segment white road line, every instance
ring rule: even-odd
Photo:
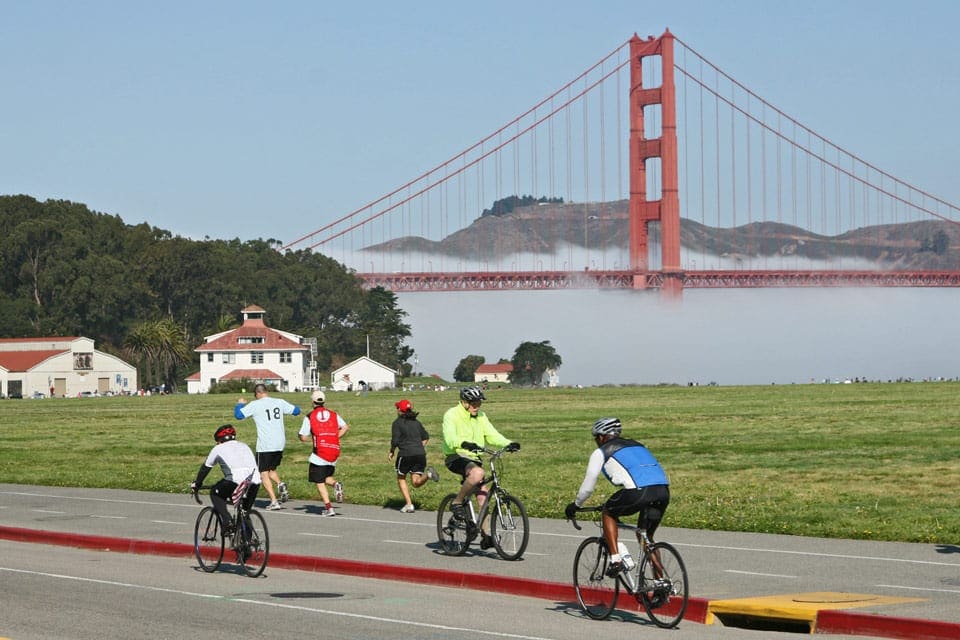
[[[734,547],[729,546],[676,543],[670,542],[677,547],[691,547],[707,549],[718,549],[736,551],[742,551],[754,553],[768,553],[814,557],[850,559],[857,560],[878,561],[925,565],[944,566],[960,568],[960,564],[956,563],[931,561],[886,557],[863,556],[846,554],[834,554],[828,553],[770,549]]]
[[[467,634],[523,640],[551,640],[543,637],[489,631],[472,628],[466,628],[375,616],[296,605],[262,601],[236,597],[185,591],[144,585],[58,574],[0,567],[0,571],[82,582],[188,596],[200,598],[242,603],[282,609],[295,610],[315,613],[327,616],[335,616],[439,630],[461,632]]]
[[[727,573],[767,577],[797,579],[799,576],[792,575],[772,574],[766,573],[752,572],[736,570],[723,570]]]
[[[960,594],[960,589],[939,589],[929,588],[913,587],[896,585],[877,584],[876,587],[917,591],[944,593],[956,593]]]
[[[382,542],[386,543],[405,544],[421,546],[425,544],[421,541],[411,541],[391,540],[382,540]]]
[[[58,515],[62,515],[66,513],[67,512],[50,510],[37,509],[32,510],[37,513],[54,514]]]
[[[326,534],[307,532],[301,532],[297,534],[300,535],[314,537],[339,538],[341,538],[341,535],[331,534]]]
[[[186,526],[191,523],[183,522],[170,521],[158,520],[151,520],[150,523],[163,524],[167,524],[181,526]]]
[[[99,515],[92,515],[89,517],[99,519],[127,519],[127,516],[121,516]]]

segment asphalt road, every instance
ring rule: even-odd
[[[4,541],[0,586],[4,604],[0,634],[14,639],[85,637],[60,631],[96,627],[97,615],[114,622],[139,620],[165,630],[150,637],[187,637],[214,603],[246,600],[245,593],[263,601],[237,615],[268,619],[288,604],[301,613],[283,612],[281,618],[298,617],[291,630],[338,625],[337,637],[376,637],[373,628],[397,637],[394,627],[428,621],[437,627],[418,627],[413,637],[451,637],[490,623],[491,633],[554,638],[578,637],[609,624],[583,620],[573,603],[510,596],[481,589],[466,591],[393,580],[374,580],[269,567],[265,578],[253,580],[227,570],[210,575],[198,572],[192,559],[94,552]],[[693,597],[710,601],[771,595],[822,592],[916,598],[914,602],[876,605],[865,597],[857,611],[886,617],[960,623],[960,546],[865,542],[689,530],[663,527],[658,538],[675,543],[687,563]],[[516,577],[569,585],[573,552],[590,527],[579,533],[564,521],[534,519],[529,549],[521,562],[504,562],[491,550],[454,558],[439,553],[435,545],[435,513],[405,514],[375,507],[343,504],[336,518],[320,518],[316,503],[290,502],[282,511],[266,513],[274,553],[460,572],[479,578]],[[0,527],[189,544],[198,507],[189,496],[140,492],[0,485]],[[748,637],[761,632],[684,622],[677,637]],[[63,607],[79,622],[90,611],[89,627],[57,613]],[[624,614],[634,624],[649,626],[641,615]],[[169,606],[165,614],[154,614],[155,600]],[[24,622],[9,615],[12,610],[29,612]],[[70,584],[61,599],[54,596],[60,583]],[[356,622],[359,626],[345,635],[339,630]],[[229,630],[234,616],[220,616]],[[125,637],[140,637],[121,625]],[[90,580],[114,580],[120,587]],[[50,626],[38,632],[37,619]],[[276,635],[268,624],[263,632]]]

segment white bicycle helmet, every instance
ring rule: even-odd
[[[594,437],[602,435],[607,435],[620,436],[622,429],[621,421],[615,417],[604,417],[597,420],[592,427],[592,433]]]

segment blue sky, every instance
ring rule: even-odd
[[[632,36],[658,35],[666,28],[743,84],[812,129],[893,174],[951,202],[960,204],[960,182],[956,178],[960,136],[956,123],[960,77],[955,30],[960,21],[960,3],[948,1],[665,2],[627,1],[483,2],[160,2],[0,0],[0,193],[77,201],[131,223],[145,222],[188,237],[292,240],[387,192],[449,158],[532,106]]]

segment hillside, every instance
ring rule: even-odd
[[[755,222],[731,228],[710,227],[690,219],[681,219],[681,244],[686,251],[728,258],[757,258],[787,256],[816,260],[854,259],[887,270],[960,270],[960,225],[940,220],[863,227],[834,236],[819,235],[795,226],[774,222]],[[493,259],[497,256],[512,253],[551,254],[568,245],[598,249],[626,249],[628,241],[627,200],[606,203],[550,203],[521,207],[501,215],[484,215],[469,226],[438,241],[410,236],[367,247],[371,251],[420,252],[480,260]],[[651,228],[651,242],[656,240],[656,228]]]

